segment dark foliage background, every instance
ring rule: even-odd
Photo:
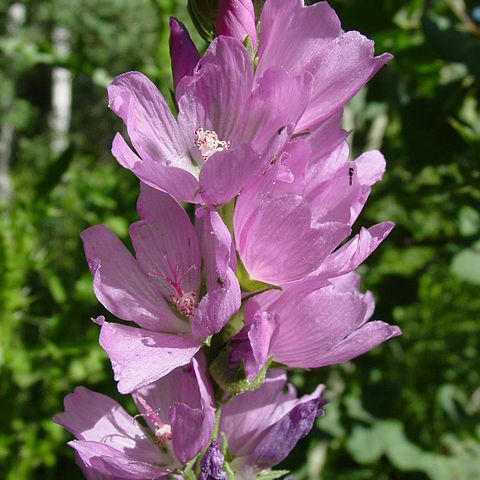
[[[365,288],[372,289],[377,300],[376,317],[400,325],[404,335],[343,366],[304,373],[292,372],[291,379],[300,391],[309,391],[317,382],[325,382],[330,403],[310,434],[282,466],[293,471],[295,479],[397,479],[468,480],[480,478],[480,381],[479,358],[480,334],[480,91],[480,7],[470,0],[362,0],[335,0],[330,3],[337,10],[345,30],[357,29],[376,41],[376,52],[391,51],[396,57],[350,103],[345,111],[345,128],[355,130],[350,138],[355,155],[368,148],[380,148],[387,158],[388,169],[383,181],[376,187],[358,224],[370,225],[390,218],[397,225],[392,235],[361,268]],[[62,398],[79,383],[119,398],[105,354],[98,345],[98,328],[88,319],[103,312],[94,296],[78,233],[93,223],[105,223],[126,241],[128,225],[137,218],[134,210],[138,189],[137,178],[118,166],[108,151],[119,122],[107,108],[105,86],[114,75],[137,68],[150,76],[168,97],[170,69],[168,53],[168,15],[176,15],[190,26],[185,4],[174,0],[34,0],[21,2],[0,2],[0,470],[6,480],[81,478],[66,442],[71,437],[50,420],[62,407]],[[56,147],[52,116],[52,74],[57,66],[71,73],[72,87],[71,121],[62,148]],[[59,26],[69,35],[70,53],[64,52],[52,41]]]

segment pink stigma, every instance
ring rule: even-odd
[[[230,141],[219,140],[216,132],[212,130],[205,130],[199,126],[194,133],[194,145],[198,147],[203,157],[204,161],[208,160],[214,153],[230,149],[231,143]]]
[[[160,418],[147,402],[144,398],[137,393],[132,393],[136,401],[144,408],[145,412],[145,416],[153,423],[155,439],[158,444],[163,445],[167,440],[171,440],[172,437],[171,432],[171,426],[167,424],[164,424]]]
[[[168,276],[162,272],[156,271],[152,274],[163,278],[166,282],[172,286],[175,291],[176,292],[169,297],[170,302],[174,304],[178,311],[180,313],[186,317],[189,318],[194,316],[197,306],[196,299],[197,291],[184,292],[181,286],[182,281],[191,270],[197,267],[194,265],[190,266],[187,271],[180,275],[180,265],[173,267],[166,254],[164,256],[169,268],[171,276]]]

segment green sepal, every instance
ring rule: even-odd
[[[241,393],[258,389],[263,382],[273,357],[269,357],[260,371],[250,384],[246,376],[243,361],[237,363],[233,366],[229,368],[229,348],[223,348],[210,366],[210,372],[215,381],[223,390],[235,395]]]
[[[187,4],[187,8],[193,23],[201,37],[208,42],[210,42],[214,39],[216,18],[218,9],[218,0],[188,0]]]
[[[253,47],[252,42],[249,35],[247,35],[244,40],[243,43],[243,44],[247,50],[252,59],[255,57],[255,53]]]
[[[231,467],[230,466],[231,458],[228,447],[228,442],[226,436],[223,431],[220,433],[222,439],[221,446],[221,451],[224,457],[224,461],[223,470],[226,472],[228,480],[234,480],[234,473]]]
[[[187,463],[185,468],[182,472],[182,475],[185,480],[196,480],[196,476],[193,470],[197,457],[194,458]]]
[[[251,279],[241,260],[237,254],[237,277],[241,288],[243,292],[260,293],[263,291],[274,289],[280,290],[282,289],[278,286],[270,284],[256,280]]]
[[[264,471],[259,473],[256,478],[258,480],[273,480],[282,477],[289,474],[289,470],[273,470],[271,471]]]
[[[257,476],[257,480],[273,480],[276,478],[284,477],[284,476],[289,474],[291,472],[288,470],[266,470],[262,472],[260,472]]]
[[[245,304],[243,301],[240,310],[234,314],[223,328],[220,333],[222,339],[225,343],[231,338],[240,332],[243,328],[245,324],[244,319],[244,310]]]

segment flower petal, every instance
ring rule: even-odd
[[[119,393],[128,393],[154,382],[180,366],[187,365],[201,346],[201,341],[191,336],[183,335],[171,335],[154,332],[140,328],[136,328],[112,323],[104,322],[101,329],[99,342],[110,358],[114,372],[114,377],[118,384]]]
[[[245,121],[245,129],[243,133],[242,141],[250,144],[255,151],[262,153],[267,146],[271,138],[281,129],[289,125],[295,126],[304,112],[310,99],[313,77],[307,72],[294,77],[281,68],[273,68],[268,70],[259,78],[246,108],[247,114]],[[264,159],[269,162],[271,158]]]
[[[144,75],[139,72],[127,72],[115,78],[113,82],[108,86],[109,106],[125,123],[130,138],[135,149],[143,160],[161,164],[165,166],[173,166],[192,171],[192,164],[179,127],[166,102],[154,84]]]
[[[187,201],[194,202],[198,189],[198,180],[193,174],[186,170],[172,166],[167,166],[148,158],[144,159],[140,159],[130,148],[125,141],[121,134],[117,133],[112,144],[112,153],[119,163],[125,168],[132,171],[140,180],[152,187],[158,189],[165,191],[177,198]]]
[[[199,246],[195,230],[188,216],[182,206],[173,198],[169,195],[142,184],[137,206],[142,221],[132,224],[130,228],[130,234],[136,253],[137,260],[144,271],[158,281],[164,295],[168,298],[177,292],[170,282],[175,280],[184,292],[199,292],[201,277],[201,260]]]
[[[130,458],[149,463],[161,463],[167,459],[158,449],[145,430],[139,423],[126,412],[122,406],[112,399],[102,394],[90,390],[84,387],[76,387],[73,393],[66,396],[64,400],[65,411],[55,416],[53,421],[61,425],[73,434],[77,439],[92,442],[98,442],[126,455]]]
[[[215,408],[210,406],[200,409],[194,409],[183,403],[175,403],[170,410],[169,418],[172,429],[172,442],[175,455],[181,463],[185,463],[193,458],[207,446],[212,434],[215,422]]]
[[[118,238],[112,232],[102,225],[98,225],[89,228],[81,234],[89,267],[94,277],[93,286],[96,296],[105,307],[115,315],[124,320],[134,321],[142,327],[158,331],[179,332],[189,331],[188,326],[173,314],[163,298],[161,291],[154,280],[141,270],[138,264]]]
[[[320,268],[316,271],[314,275],[319,277],[330,278],[344,275],[356,269],[380,244],[388,235],[394,227],[393,222],[383,222],[367,229],[362,227],[359,234],[357,235],[335,252],[330,255],[322,264]]]
[[[91,469],[106,476],[101,478],[112,478],[148,480],[160,477],[168,473],[169,469],[162,467],[131,459],[123,453],[109,446],[98,442],[86,441],[73,441],[68,443],[76,452],[87,469]]]
[[[220,205],[226,203],[236,196],[245,185],[251,181],[263,171],[265,166],[261,159],[248,145],[244,144],[234,149],[222,151],[215,154],[204,164],[200,173],[200,193],[203,201],[212,205]]]
[[[312,217],[309,207],[301,197],[293,194],[287,194],[276,198],[256,199],[252,202],[248,195],[238,198],[234,219],[234,227],[238,250],[245,267],[250,274],[250,278],[268,283],[280,285],[299,280],[315,270],[327,256],[348,234],[350,230],[347,225],[335,222],[318,225],[312,224]],[[243,210],[249,210],[254,212],[251,217],[241,228]]]
[[[232,37],[243,43],[248,35],[253,50],[255,50],[257,35],[256,31],[254,7],[251,0],[220,0],[218,10],[215,32],[217,36],[223,35]]]
[[[199,62],[195,70],[193,81],[181,82],[178,86],[180,96],[178,102],[179,111],[178,118],[179,125],[188,137],[186,137],[192,155],[199,164],[203,163],[199,157],[198,148],[194,146],[194,132],[198,128],[215,131],[221,141],[231,141],[233,147],[240,145],[240,135],[243,129],[245,107],[250,96],[253,82],[253,62],[247,51],[240,42],[232,38],[220,36],[214,39]]]

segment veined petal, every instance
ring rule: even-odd
[[[270,350],[275,360],[291,367],[312,368],[326,365],[323,359],[328,357],[329,352],[355,332],[365,323],[370,305],[369,297],[355,292],[338,293],[333,289],[328,287],[317,290],[299,298],[293,286],[274,304],[270,306],[270,311],[279,314],[278,327],[275,336],[272,340]]]
[[[173,314],[163,298],[162,293],[155,280],[144,272],[115,234],[102,225],[97,225],[86,230],[81,234],[89,267],[94,277],[93,286],[95,294],[101,303],[112,313],[122,319],[135,322],[145,328],[158,331],[177,332],[184,332],[189,331],[188,325]]]
[[[194,409],[183,403],[175,403],[171,408],[169,416],[172,429],[172,442],[175,455],[183,464],[193,458],[207,446],[212,434],[215,422],[215,408],[210,406],[200,409]]]
[[[255,49],[257,37],[255,21],[255,14],[252,0],[220,0],[218,10],[215,32],[217,36],[222,35],[232,37],[243,43],[248,35],[253,50]]]
[[[356,31],[349,31],[340,35],[327,46],[317,57],[312,60],[309,70],[314,76],[313,94],[310,103],[298,124],[298,131],[317,125],[344,106],[392,57],[389,53],[374,57],[374,42],[370,40]]]
[[[108,88],[109,106],[124,122],[133,145],[143,160],[162,164],[166,166],[173,166],[192,171],[192,165],[188,152],[178,125],[167,104],[155,85],[144,75],[139,72],[127,72],[115,78]]]
[[[200,337],[204,337],[219,332],[232,315],[237,312],[241,304],[241,293],[239,284],[235,274],[231,268],[232,238],[229,231],[216,211],[205,212],[197,209],[197,230],[199,235],[204,263],[207,288],[207,294],[202,299],[198,307],[192,326],[193,333]]]
[[[281,129],[291,124],[295,126],[306,109],[310,99],[313,78],[307,71],[295,77],[280,68],[271,68],[263,73],[257,81],[246,109],[247,113],[242,141],[250,144],[255,151],[263,152],[272,137]],[[265,160],[269,162],[271,158]]]
[[[192,324],[192,332],[197,336],[204,338],[208,336],[219,332],[232,316],[239,310],[241,303],[241,292],[239,284],[235,274],[232,269],[228,267],[225,275],[214,290],[209,291],[202,299],[199,304]]]
[[[137,480],[149,480],[163,476],[169,472],[168,468],[162,467],[131,459],[123,453],[109,446],[98,442],[86,441],[85,440],[67,442],[76,452],[87,469],[91,469],[103,476],[99,477],[110,479],[116,478]]]
[[[101,329],[99,342],[110,358],[114,372],[114,377],[118,384],[119,393],[128,393],[154,382],[180,366],[187,365],[201,346],[201,341],[192,336],[184,335],[171,335],[154,332],[140,328],[136,328],[112,323],[104,322]]]
[[[162,463],[168,460],[161,452],[150,438],[144,428],[124,410],[124,408],[111,398],[83,387],[77,387],[74,392],[66,396],[64,400],[65,411],[55,416],[53,421],[61,425],[73,434],[77,439],[92,442],[96,442],[109,447],[125,455],[130,459],[150,463]]]
[[[315,360],[315,367],[321,367],[345,362],[363,354],[371,350],[387,340],[398,336],[402,333],[399,327],[394,325],[390,325],[381,321],[371,321],[366,323],[360,328],[352,333],[332,348],[318,356]]]
[[[193,81],[182,82],[178,85],[180,97],[178,103],[179,109],[178,122],[184,133],[190,137],[184,137],[194,158],[198,159],[198,148],[194,146],[194,131],[200,127],[206,130],[215,131],[220,140],[232,142],[232,148],[240,145],[240,137],[244,124],[245,107],[250,96],[253,82],[253,62],[244,46],[235,39],[221,36],[214,39],[200,60],[195,70]]]
[[[348,226],[341,223],[332,222],[319,225],[312,224],[312,216],[309,208],[301,197],[293,194],[287,194],[277,198],[265,199],[257,205],[249,204],[249,207],[258,209],[256,216],[243,225],[243,231],[239,230],[239,224],[234,216],[234,223],[235,235],[240,256],[251,278],[268,283],[280,285],[299,280],[315,270],[327,256],[348,234],[350,230]],[[241,212],[243,199],[239,197],[237,207]]]
[[[265,167],[264,163],[258,154],[256,154],[248,145],[244,144],[232,150],[227,150],[216,153],[204,164],[200,173],[200,193],[203,201],[213,205],[220,205],[226,203],[238,194],[245,185],[251,181],[263,171]]]
[[[125,141],[121,134],[117,133],[112,144],[112,154],[123,167],[131,171],[143,182],[154,188],[165,191],[177,198],[187,201],[194,202],[199,186],[197,178],[189,171],[171,165],[167,166],[148,158],[144,159],[139,158],[130,148]]]
[[[283,68],[293,75],[297,75],[307,67],[319,52],[323,51],[330,42],[339,35],[341,31],[340,22],[335,12],[325,1],[307,7],[303,5],[303,0],[296,0],[288,2],[281,0],[267,0],[263,7],[260,19],[261,28],[259,42],[257,76],[262,75],[264,71],[274,66],[278,66]]]
[[[141,184],[141,190],[137,205],[137,209],[142,221],[132,224],[130,228],[130,234],[139,264],[146,273],[157,280],[166,298],[177,293],[173,284],[174,283],[185,292],[199,292],[201,277],[201,260],[199,246],[195,230],[188,216],[182,206],[173,198],[169,195]]]
[[[393,222],[383,222],[367,229],[362,227],[359,234],[357,235],[335,252],[330,255],[322,264],[318,271],[313,275],[328,278],[340,276],[352,271],[358,267],[379,245],[388,235],[394,227]]]

